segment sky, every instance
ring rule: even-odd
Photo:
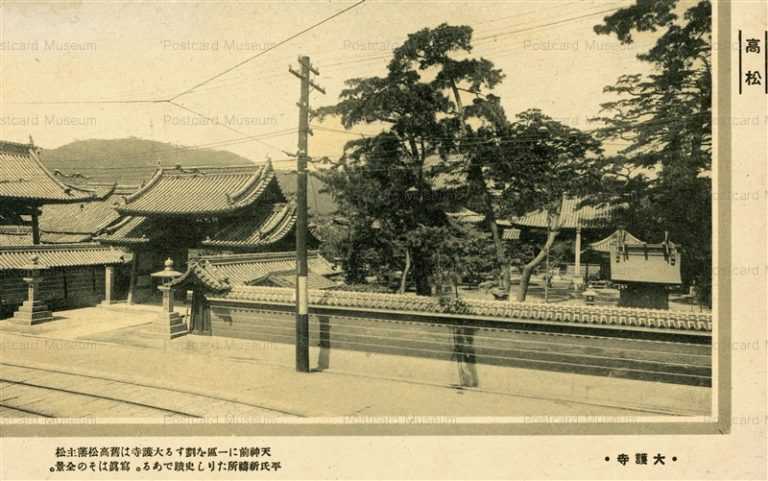
[[[416,1],[370,0],[304,35],[265,53],[274,44],[355,3],[346,1],[253,2],[140,2],[10,3],[0,0],[0,139],[25,143],[31,134],[36,144],[49,149],[82,139],[138,137],[180,144],[229,150],[257,162],[269,157],[278,164],[287,158],[283,151],[296,152],[299,81],[287,71],[300,55],[308,55],[321,74],[314,80],[326,89],[327,94],[312,93],[312,107],[335,103],[346,79],[383,74],[390,54],[412,32],[444,23],[474,27],[474,55],[492,60],[507,76],[497,90],[508,116],[533,107],[573,127],[589,129],[587,118],[598,113],[600,103],[611,99],[602,90],[623,73],[647,72],[649,68],[635,57],[649,48],[655,35],[639,35],[635,44],[623,47],[614,37],[595,35],[593,29],[610,10],[629,5],[633,1]],[[352,134],[315,129],[310,145],[310,155],[337,157]],[[202,86],[175,99],[181,107],[164,102],[143,102],[171,98],[258,53],[259,57]],[[354,132],[373,132],[375,128],[360,125]],[[325,128],[341,128],[336,122],[326,121]],[[184,108],[205,114],[207,120]]]

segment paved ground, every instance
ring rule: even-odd
[[[511,368],[495,368],[485,376],[497,380],[484,389],[455,389],[443,381],[442,373],[455,374],[455,367],[448,362],[336,351],[333,356],[349,356],[344,365],[377,366],[382,369],[371,373],[327,371],[302,374],[292,370],[292,346],[190,335],[169,342],[153,336],[149,328],[157,308],[92,308],[58,312],[56,321],[32,327],[22,327],[0,320],[0,363],[2,370],[0,389],[0,415],[44,415],[57,417],[176,416],[235,416],[246,418],[285,416],[335,417],[344,416],[566,416],[632,416],[657,414],[700,415],[708,413],[711,389],[705,388]]]
[[[2,370],[0,377],[0,417],[67,417],[154,418],[161,417],[165,418],[204,417],[211,411],[219,415],[256,418],[277,417],[285,413],[250,404],[227,401],[214,396],[206,396],[118,381],[102,376],[89,376],[70,374],[59,369],[31,368],[1,362]]]

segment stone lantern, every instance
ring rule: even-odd
[[[24,280],[28,285],[28,295],[26,300],[14,314],[14,321],[28,325],[32,325],[48,321],[53,319],[52,313],[41,299],[40,284],[42,280],[42,271],[47,268],[39,263],[39,258],[36,254],[30,257],[30,263],[23,267],[25,274]]]
[[[155,331],[165,338],[170,339],[186,334],[188,328],[180,315],[174,311],[174,301],[172,281],[183,274],[174,270],[174,262],[169,258],[164,262],[164,270],[151,274],[151,277],[161,279],[161,285],[157,287],[162,293],[162,309],[155,324]]]
[[[585,302],[585,304],[590,305],[594,305],[597,296],[597,292],[595,291],[590,287],[585,292],[584,290],[583,295]]]

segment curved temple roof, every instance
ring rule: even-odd
[[[62,267],[122,264],[127,262],[131,259],[131,255],[118,249],[91,243],[81,243],[79,244],[45,245],[27,246],[8,246],[0,248],[0,271],[5,270],[24,269],[31,261],[31,256],[37,256],[39,260],[39,265],[45,267]]]
[[[192,261],[184,275],[173,281],[172,285],[182,285],[196,282],[213,291],[226,291],[237,285],[246,285],[266,281],[270,281],[275,284],[291,284],[291,276],[295,277],[296,256],[295,252],[266,252],[260,253],[202,256]],[[308,256],[309,277],[312,287],[326,288],[336,284],[323,276],[339,272],[316,251],[309,251]]]
[[[612,206],[596,206],[584,205],[580,206],[582,199],[575,197],[564,197],[562,200],[560,214],[560,229],[574,229],[578,228],[587,229],[594,228],[599,229],[604,228],[610,224],[613,212],[618,207]],[[546,209],[540,209],[522,216],[512,219],[512,224],[519,227],[537,228],[544,229],[548,228],[548,217]]]
[[[70,186],[59,181],[41,162],[37,155],[36,148],[32,145],[0,141],[0,199],[14,200],[36,204],[75,202],[91,199],[95,195],[91,191]]]
[[[617,245],[621,237],[623,236],[622,243],[628,245],[643,245],[645,243],[630,233],[626,231],[617,230],[607,237],[599,241],[594,242],[589,245],[590,249],[597,252],[609,253],[612,245]]]
[[[213,216],[233,213],[250,206],[257,202],[275,177],[271,162],[267,164],[233,168],[201,169],[184,169],[180,167],[168,170],[159,169],[150,181],[135,193],[125,198],[125,204],[116,209],[120,214],[136,216]]]
[[[294,203],[278,203],[269,205],[261,206],[255,214],[243,219],[236,219],[230,224],[219,231],[210,239],[203,241],[202,245],[210,247],[253,247],[273,244],[281,240],[293,231],[296,221],[296,207]]]
[[[145,217],[133,217],[129,216],[121,219],[119,221],[105,229],[101,235],[94,239],[105,244],[145,244],[149,242],[150,227],[147,222]]]
[[[44,243],[62,243],[81,242],[89,240],[103,232],[108,227],[115,223],[120,217],[115,208],[119,203],[120,198],[136,190],[136,187],[120,186],[113,184],[102,188],[95,199],[87,202],[49,205],[43,207],[40,219],[40,229]]]

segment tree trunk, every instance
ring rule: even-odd
[[[489,224],[496,252],[496,258],[498,266],[502,273],[501,283],[501,287],[504,292],[508,293],[511,285],[510,278],[511,276],[509,266],[506,260],[503,241],[496,220],[496,218],[491,201],[491,197],[486,185],[481,177],[480,182],[483,193],[485,212],[484,212],[486,220]]]
[[[473,180],[477,187],[482,193],[485,219],[489,224],[496,252],[496,258],[498,266],[502,273],[501,286],[504,292],[508,293],[511,285],[511,276],[509,266],[506,261],[503,242],[498,227],[490,193],[488,189],[482,174],[482,170],[477,166],[477,173],[473,176]],[[451,82],[451,86],[456,104],[460,122],[462,138],[466,136],[467,127],[464,117],[464,109],[459,90],[455,82]]]
[[[520,302],[524,302],[526,299],[530,280],[533,270],[545,260],[548,251],[552,246],[559,232],[558,230],[550,230],[548,234],[546,242],[544,246],[533,260],[524,266],[522,271],[519,289],[517,299]]]
[[[416,291],[417,295],[428,296],[432,295],[427,263],[423,259],[417,251],[413,256],[413,270],[416,287]]]
[[[400,285],[398,292],[401,293],[405,293],[407,285],[407,280],[411,265],[411,260],[410,249],[406,249],[405,252],[406,259],[405,260],[405,264],[401,278]]]

